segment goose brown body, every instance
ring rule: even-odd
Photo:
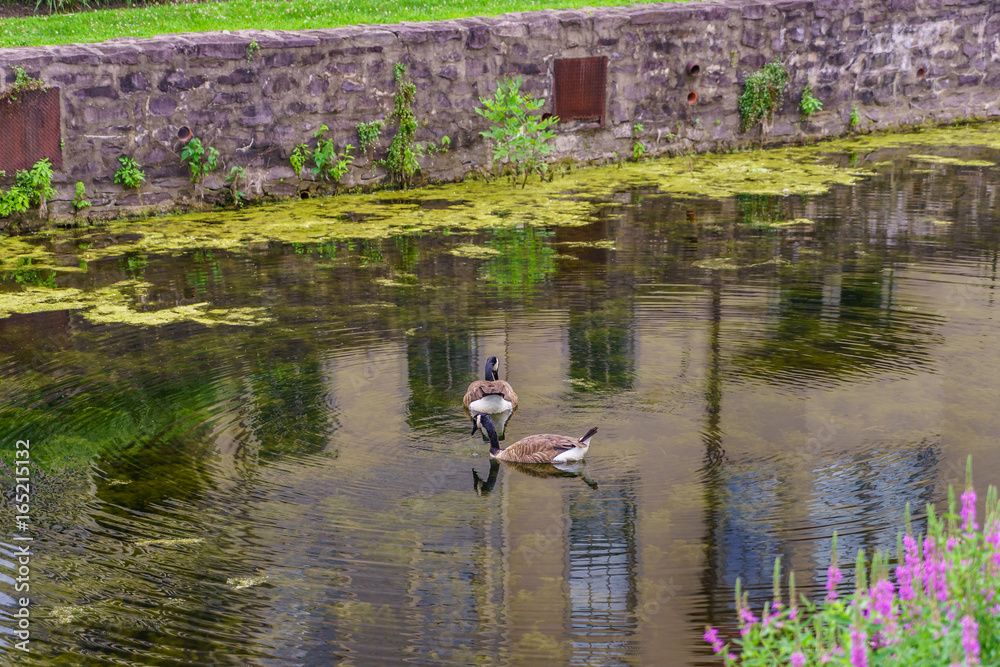
[[[582,459],[589,448],[589,441],[597,431],[597,427],[591,428],[583,437],[578,439],[567,436],[550,434],[539,434],[526,437],[504,449],[500,449],[497,435],[489,415],[477,414],[475,420],[474,433],[481,428],[485,430],[490,440],[490,458],[502,461],[524,463],[549,463]]]
[[[495,454],[491,453],[491,457],[501,461],[525,463],[550,463],[558,456],[581,447],[581,440],[567,436],[548,434],[539,434],[526,437],[501,450]]]
[[[488,396],[496,395],[510,403],[512,407],[516,407],[518,399],[516,394],[510,384],[505,381],[499,380],[479,380],[470,384],[466,393],[463,399],[463,403],[465,407],[471,410],[470,405],[475,402]]]
[[[472,382],[469,386],[463,400],[464,407],[473,413],[483,412],[493,414],[516,409],[518,400],[516,393],[508,382],[499,380],[498,373],[498,359],[494,355],[487,359],[484,373],[485,379]]]

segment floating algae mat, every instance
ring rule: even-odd
[[[96,324],[124,323],[145,326],[169,324],[184,321],[193,321],[209,326],[220,324],[237,325],[251,325],[270,321],[263,308],[244,308],[212,309],[207,302],[152,310],[137,310],[133,302],[151,285],[129,279],[97,290],[85,291],[74,288],[50,288],[29,286],[20,291],[0,292],[0,318],[7,317],[13,313],[23,313],[62,310],[82,310],[84,318]]]
[[[86,230],[53,230],[26,237],[0,237],[0,275],[13,290],[0,293],[0,315],[80,308],[93,323],[123,322],[144,327],[188,320],[208,325],[254,325],[270,319],[262,309],[213,309],[208,302],[157,309],[137,303],[143,285],[122,283],[91,291],[57,286],[58,275],[86,273],[88,262],[133,254],[173,254],[198,250],[248,251],[274,243],[309,244],[353,239],[371,240],[425,233],[454,233],[542,226],[579,226],[595,222],[612,195],[637,188],[681,198],[723,198],[738,195],[817,195],[836,185],[848,185],[894,163],[876,162],[865,169],[841,167],[829,158],[908,146],[921,147],[910,155],[913,160],[947,166],[991,167],[994,162],[925,154],[929,147],[979,146],[1000,150],[1000,127],[996,123],[899,135],[866,135],[809,146],[690,156],[567,171],[548,182],[530,181],[527,188],[513,187],[505,182],[467,182],[400,192],[391,191],[308,200],[290,200],[246,209],[164,216],[138,221],[118,221]],[[485,260],[501,250],[460,243],[446,252],[472,260]],[[793,219],[788,226],[808,222]]]

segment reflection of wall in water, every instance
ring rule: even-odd
[[[635,532],[636,506],[633,492],[628,487],[617,487],[612,490],[602,490],[595,493],[579,494],[569,503],[568,572],[572,657],[569,664],[594,664],[595,658],[601,665],[621,665],[632,664],[630,657],[637,654],[638,646],[631,638],[637,630],[637,566]]]
[[[635,377],[635,340],[634,309],[631,297],[603,298],[599,295],[587,295],[584,306],[571,306],[568,327],[570,366],[569,371],[570,381],[578,391],[616,391],[632,389]]]
[[[827,526],[855,524],[856,528],[838,533],[838,551],[841,567],[848,571],[859,549],[864,549],[870,558],[876,549],[895,551],[896,533],[903,526],[902,507],[908,502],[915,508],[923,507],[930,499],[938,481],[939,452],[934,446],[922,443],[899,450],[877,451],[809,463],[810,488],[800,488],[790,483],[796,472],[783,460],[726,463],[708,476],[708,558],[703,583],[709,603],[708,619],[733,616],[733,591],[738,577],[758,609],[771,595],[771,582],[775,556],[781,556],[783,573],[795,568],[802,584],[809,583],[805,575],[812,574],[814,586],[823,586],[831,546]],[[808,562],[794,562],[797,545],[805,545]],[[790,508],[795,504],[804,510],[798,514]],[[784,518],[797,515],[792,526]]]
[[[410,393],[407,403],[408,411],[407,424],[415,428],[420,427],[425,420],[455,410],[456,398],[464,394],[470,380],[470,370],[475,362],[471,331],[459,318],[444,326],[432,326],[409,337],[406,346],[408,378]]]

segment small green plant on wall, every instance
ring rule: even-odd
[[[317,141],[315,149],[312,154],[314,165],[312,169],[313,174],[324,181],[338,184],[343,177],[350,170],[350,166],[354,159],[351,154],[355,147],[350,144],[346,144],[343,152],[338,154],[332,139],[327,139],[323,136],[329,129],[327,125],[322,125],[314,135]]]
[[[229,193],[232,205],[240,209],[245,203],[248,197],[241,189],[241,182],[246,181],[246,169],[241,166],[233,166],[225,182],[229,187]]]
[[[544,178],[548,168],[543,158],[553,149],[549,142],[555,134],[551,127],[559,120],[554,115],[544,119],[532,114],[542,107],[545,101],[521,92],[521,77],[499,81],[493,99],[479,98],[483,106],[474,110],[492,123],[490,129],[480,134],[490,140],[492,145],[492,162],[491,169],[495,175],[509,177],[514,184],[523,174],[522,189],[526,184],[528,178],[533,172]]]
[[[302,143],[295,147],[289,159],[294,172],[297,176],[301,178],[301,173],[308,161],[311,154],[311,152],[306,144]]]
[[[324,124],[313,134],[317,144],[314,150],[310,150],[307,144],[300,144],[295,147],[290,157],[290,162],[294,171],[299,178],[311,159],[314,166],[309,170],[313,175],[323,181],[338,184],[343,177],[349,170],[354,158],[351,154],[355,147],[350,144],[345,145],[343,153],[337,153],[333,140],[323,137],[330,128]]]
[[[740,131],[745,132],[754,127],[760,125],[763,130],[772,119],[781,103],[781,99],[789,78],[788,72],[782,61],[779,59],[765,65],[762,69],[749,75],[746,80],[744,90],[738,101],[741,122]]]
[[[49,159],[44,159],[35,163],[30,170],[18,170],[15,174],[15,185],[6,192],[0,189],[0,218],[8,217],[16,213],[23,213],[33,206],[38,206],[40,217],[47,217],[47,200],[55,195],[56,191],[51,187],[53,172]],[[6,176],[6,172],[0,170],[0,177]]]
[[[86,208],[91,206],[91,202],[86,199],[86,192],[84,183],[80,182],[77,182],[75,188],[75,194],[73,204],[75,211],[78,212]]]
[[[374,121],[362,122],[357,125],[357,131],[360,151],[368,156],[369,161],[374,161],[374,153],[380,141],[384,127],[384,122],[381,118]]]
[[[448,152],[451,141],[449,137],[446,135],[441,138],[440,142],[427,142],[427,143],[423,150],[425,150],[428,155],[435,155],[435,154]]]
[[[34,164],[30,170],[17,172],[16,184],[30,193],[30,205],[39,206],[41,217],[46,217],[47,209],[46,200],[56,195],[56,191],[50,186],[54,174],[50,161],[46,159],[42,159]]]
[[[637,162],[641,160],[645,154],[647,149],[639,137],[644,130],[644,127],[642,123],[634,123],[632,129],[632,138],[634,142],[632,150],[632,160]]]
[[[145,179],[145,175],[140,166],[133,158],[126,156],[119,157],[120,166],[116,172],[114,178],[114,182],[121,184],[125,189],[135,189],[139,198],[140,205],[142,202],[140,188]]]
[[[260,50],[260,46],[256,39],[252,39],[247,47],[246,60],[248,66],[251,60]]]
[[[394,97],[394,107],[389,117],[397,122],[397,132],[391,143],[386,158],[379,163],[386,168],[390,181],[402,188],[408,187],[414,174],[420,169],[418,158],[423,149],[414,141],[418,125],[412,108],[415,100],[416,86],[408,80],[406,66],[398,62],[394,66],[394,76],[396,84],[396,93]]]
[[[181,152],[181,161],[187,163],[189,167],[191,181],[196,184],[200,183],[205,174],[216,169],[219,153],[214,147],[209,147],[206,151],[202,144],[201,140],[197,138],[191,138]]]
[[[849,121],[849,126],[851,131],[857,129],[860,124],[860,116],[859,111],[857,105],[852,105],[850,112]]]
[[[15,80],[11,87],[0,96],[0,100],[5,100],[9,103],[16,102],[20,93],[29,91],[42,90],[46,89],[45,84],[41,81],[32,77],[20,66],[15,66]]]
[[[803,89],[799,108],[802,116],[803,120],[808,120],[810,116],[822,110],[822,102],[814,96],[811,85],[807,84]]]

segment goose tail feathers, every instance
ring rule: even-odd
[[[589,446],[589,442],[591,438],[595,435],[598,430],[598,427],[593,427],[583,436],[578,440],[586,446]]]

